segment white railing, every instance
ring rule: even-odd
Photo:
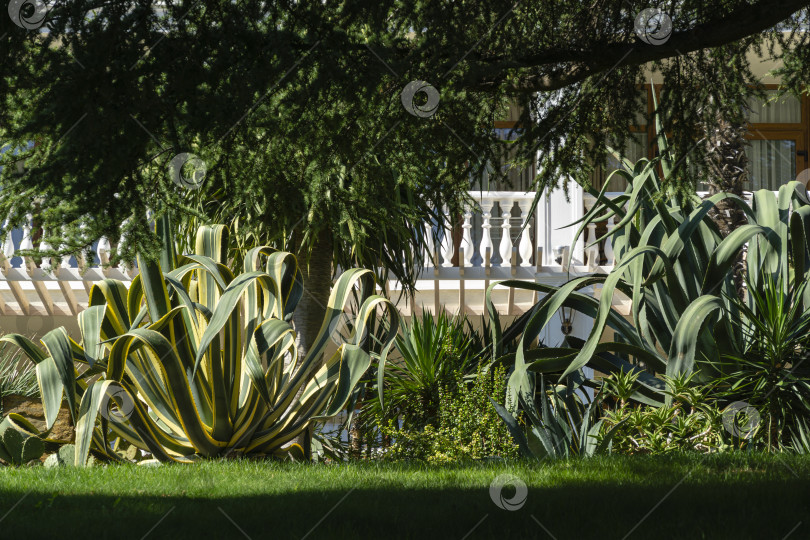
[[[574,250],[573,265],[583,266],[582,247],[570,245],[576,228],[564,228],[584,215],[581,190],[573,190],[569,201],[562,192],[542,197],[533,216],[529,216],[535,197],[535,192],[479,191],[470,193],[476,205],[467,209],[452,230],[436,230],[435,224],[425,224],[425,235],[428,239],[424,249],[425,267],[422,274],[425,279],[475,279],[485,275],[500,278],[534,279],[534,274],[542,268],[553,269],[562,265],[561,254],[564,249]]]
[[[532,217],[528,216],[536,194],[504,191],[471,192],[476,204],[463,213],[453,230],[437,231],[431,223],[425,225],[428,238],[438,238],[437,242],[430,241],[424,246],[425,264],[421,271],[417,284],[419,298],[407,299],[401,306],[408,315],[407,305],[482,313],[484,309],[484,292],[491,282],[507,279],[564,281],[565,276],[588,271],[583,265],[582,242],[577,246],[569,245],[575,228],[562,228],[582,216],[583,202],[581,190],[573,188],[569,201],[561,191],[542,198]],[[50,316],[75,315],[87,306],[88,294],[93,284],[107,278],[114,278],[128,284],[137,273],[136,267],[123,264],[113,267],[107,265],[115,249],[103,238],[96,243],[93,257],[65,257],[57,261],[47,257],[19,256],[19,251],[46,252],[52,248],[44,241],[35,246],[33,239],[34,225],[30,216],[22,228],[11,230],[4,224],[0,257],[0,316]],[[516,313],[536,300],[536,296],[512,292],[496,296],[496,301],[507,314]],[[573,249],[573,267],[563,267],[565,257]],[[399,287],[395,280],[382,285],[395,294]]]
[[[424,247],[425,265],[417,282],[418,294],[398,306],[408,315],[422,309],[460,311],[475,314],[484,313],[484,293],[492,282],[510,279],[536,281],[563,282],[569,275],[585,273],[587,269],[583,264],[582,242],[570,245],[576,228],[564,228],[583,216],[582,191],[578,188],[570,190],[570,199],[561,191],[541,198],[532,217],[530,212],[536,196],[534,192],[480,191],[470,193],[476,204],[465,211],[452,230],[436,231],[434,224],[425,224],[426,235],[431,239]],[[500,312],[507,314],[517,314],[537,301],[537,294],[504,289],[496,292],[493,298]],[[392,292],[399,290],[398,284],[392,281],[387,285]],[[567,254],[573,251],[572,266],[567,265]]]
[[[137,273],[137,269],[123,264],[113,267],[107,265],[113,250],[108,241],[102,238],[97,244],[94,260],[88,261],[81,257],[64,257],[57,261],[49,257],[41,257],[39,265],[31,256],[17,256],[17,252],[38,250],[44,253],[52,249],[43,239],[36,248],[32,238],[33,223],[30,215],[28,219],[21,229],[8,230],[7,223],[3,226],[4,235],[0,257],[0,315],[50,315],[75,315],[87,306],[87,296],[93,284],[106,278],[119,279],[128,284]],[[5,295],[10,292],[13,301]]]
[[[480,208],[469,208],[462,214],[458,227],[437,231],[433,224],[425,224],[425,234],[430,239],[424,247],[425,272],[437,272],[440,278],[458,279],[459,275],[456,270],[443,269],[491,268],[504,277],[515,275],[515,268],[527,268],[533,266],[534,239],[533,230],[536,226],[528,218],[534,195],[530,193],[506,192],[477,192],[472,195]],[[437,237],[438,241],[436,246],[432,239]]]
[[[577,226],[565,227],[581,218],[596,200],[575,186],[567,197],[561,189],[541,198],[533,215],[528,216],[536,194],[504,191],[482,191],[470,192],[476,204],[461,215],[452,230],[436,231],[433,224],[425,224],[428,241],[424,247],[425,264],[417,280],[417,295],[401,300],[399,305],[406,317],[422,308],[484,313],[484,291],[494,281],[513,279],[559,284],[574,276],[595,272],[609,272],[615,263],[610,238],[591,246],[596,238],[615,227],[615,220],[610,218],[605,225],[590,225],[577,243],[571,244]],[[45,256],[38,265],[33,258],[14,255],[22,250],[36,250],[32,236],[33,224],[30,218],[22,228],[11,231],[4,227],[0,257],[0,316],[41,316],[74,315],[86,307],[88,294],[93,284],[105,278],[116,278],[128,284],[137,273],[137,268],[125,265],[107,266],[114,249],[104,238],[97,242],[92,260],[67,256],[56,262]],[[494,299],[500,311],[506,314],[517,314],[537,300],[538,295],[505,289],[496,291]],[[383,285],[396,298],[401,287],[393,278]],[[51,247],[41,242],[36,248],[44,252]],[[566,265],[569,253],[573,253],[571,266]],[[619,196],[619,192],[607,194],[612,198]]]

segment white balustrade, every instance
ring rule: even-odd
[[[572,193],[570,199],[544,196],[538,203],[536,212],[530,213],[535,197],[534,193],[491,191],[470,193],[476,203],[463,211],[461,216],[451,216],[445,207],[446,227],[436,231],[434,223],[424,223],[424,241],[425,263],[418,276],[417,291],[430,293],[413,299],[417,306],[427,301],[437,307],[444,304],[460,309],[481,313],[483,301],[485,288],[498,280],[513,279],[560,284],[573,277],[591,272],[609,272],[616,262],[614,241],[608,234],[601,248],[598,244],[582,249],[597,239],[597,224],[588,225],[578,243],[573,241],[577,226],[566,227],[594,205],[595,199],[580,192]],[[40,235],[34,227],[32,216],[28,215],[19,228],[12,232],[7,219],[3,225],[0,264],[0,316],[73,315],[87,306],[87,295],[93,284],[107,277],[122,280],[127,286],[138,270],[122,260],[116,268],[108,265],[115,252],[120,256],[125,237],[113,247],[107,238],[100,238],[95,247],[95,256],[61,256],[58,260],[44,255],[39,268],[28,254],[14,267],[11,260],[21,251],[36,253],[33,238]],[[516,314],[529,303],[517,293],[500,305],[507,305],[507,313]],[[44,254],[51,250],[44,230],[37,249]],[[613,232],[619,219],[617,215],[604,220],[607,232]],[[391,281],[381,287],[392,289],[392,297],[396,297],[397,284]],[[459,237],[454,238],[452,224],[457,224]],[[519,210],[519,217],[511,218],[516,204]],[[452,262],[457,253],[461,257],[457,265]],[[621,193],[607,193],[608,197],[615,198]]]
[[[103,238],[97,243],[96,252],[100,265],[94,259],[84,260],[83,254],[63,255],[56,258],[48,254],[53,248],[49,241],[50,231],[35,229],[32,216],[28,214],[19,229],[10,229],[8,219],[4,221],[2,231],[2,254],[0,258],[0,316],[36,316],[75,315],[86,307],[87,296],[93,284],[103,279],[111,270],[106,266],[110,259],[111,248],[109,242]],[[122,280],[127,286],[134,273],[124,274],[116,271],[109,276]],[[12,258],[20,255],[22,263],[16,266],[12,265]],[[34,245],[33,236],[39,236],[38,247]],[[66,245],[60,242],[59,250],[63,251]],[[59,228],[65,238],[66,228]],[[14,297],[10,302],[7,293]],[[28,253],[18,255],[22,250]],[[15,235],[20,240],[15,243]],[[40,261],[37,266],[36,257]]]

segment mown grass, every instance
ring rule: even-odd
[[[618,457],[539,463],[494,463],[445,466],[364,463],[335,466],[241,461],[211,462],[188,466],[112,466],[84,469],[0,468],[0,538],[209,538],[560,538],[708,538],[810,538],[810,456],[780,456],[728,454],[720,456]],[[490,496],[490,483],[501,474],[515,475],[529,487],[524,506],[515,512],[498,508]],[[502,495],[511,499],[515,489],[506,486]]]

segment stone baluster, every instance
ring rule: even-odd
[[[6,219],[3,227],[4,239],[2,249],[2,256],[0,256],[0,272],[5,273],[12,269],[12,259],[16,252],[10,224],[10,219]],[[24,315],[30,315],[30,305],[26,293],[23,289],[20,281],[6,281],[6,285],[16,300],[20,309]],[[24,258],[21,268],[24,273],[27,269],[29,273],[33,268],[32,260],[28,269],[27,266],[27,260]],[[26,220],[27,232],[30,245],[30,226],[28,226],[28,220]],[[7,304],[3,301],[0,301],[4,312]]]
[[[614,252],[612,244],[612,239],[611,235],[606,237],[604,250],[607,261],[606,264],[608,266],[613,266],[615,263],[614,256]],[[608,234],[612,233],[615,227],[615,223],[613,215],[608,219],[607,226],[607,230]]]
[[[468,267],[472,266],[472,260],[475,250],[473,245],[471,233],[472,223],[472,212],[468,210],[464,212],[462,228],[463,230],[461,246],[464,254],[463,261],[463,266]]]
[[[102,237],[98,242],[96,249],[96,254],[99,260],[99,266],[102,267],[108,263],[110,258],[111,246],[109,241],[106,237]]]
[[[71,268],[70,260],[71,256],[69,255],[63,255],[61,259],[60,268],[67,269]],[[67,227],[63,227],[63,237],[66,238],[67,236]],[[66,249],[67,245],[63,243],[60,249]]]
[[[518,251],[521,261],[520,265],[523,267],[531,266],[531,257],[533,251],[531,237],[531,225],[528,219],[529,212],[531,208],[532,200],[520,200],[518,203],[521,214],[521,222],[522,232],[518,247]]]
[[[491,235],[491,219],[492,215],[491,213],[495,202],[493,199],[483,198],[481,202],[482,214],[482,239],[479,247],[481,256],[484,264],[486,264],[486,256],[487,250],[492,255],[494,246]]]
[[[591,245],[589,245],[596,241],[596,223],[590,223],[587,227],[588,232],[586,242],[587,247],[586,250],[586,263],[590,271],[594,270],[599,266],[600,260],[600,252],[598,243]]]
[[[23,237],[20,246],[20,251],[27,250],[33,250],[34,246],[32,238],[33,221],[33,217],[31,214],[27,214],[22,228],[23,232]],[[34,260],[29,256],[23,257],[23,262],[22,267],[25,268],[30,276],[33,271],[36,267]]]
[[[443,259],[442,266],[445,267],[452,267],[452,258],[454,254],[454,248],[452,236],[452,226],[448,224],[443,231],[443,235],[440,247]],[[449,217],[449,210],[445,206],[445,215]]]
[[[40,268],[45,272],[49,272],[53,270],[52,260],[50,256],[42,256],[41,261]],[[52,247],[45,239],[46,237],[46,233],[43,229],[42,239],[39,247],[39,251],[43,253],[50,251]]]
[[[20,247],[20,250],[33,250],[34,247],[31,235],[32,231],[33,221],[32,215],[28,214],[22,228],[23,232],[23,236]]]
[[[12,231],[9,227],[9,220],[6,219],[3,226],[3,230],[5,234],[2,250],[3,255],[5,259],[4,266],[6,269],[11,267],[11,261],[14,256],[15,250],[12,234]]]
[[[510,231],[511,229],[511,211],[514,201],[509,200],[507,201],[499,201],[499,205],[501,209],[502,226],[502,235],[499,246],[499,253],[502,260],[501,260],[500,266],[511,266],[512,247],[512,243]]]
[[[433,227],[432,222],[429,221],[424,224],[425,231],[424,235],[425,255],[424,266],[427,267],[433,266],[432,262],[435,254],[434,250],[433,231]]]

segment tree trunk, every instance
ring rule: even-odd
[[[748,175],[747,165],[748,161],[745,150],[748,143],[745,137],[748,128],[744,120],[732,121],[718,114],[716,124],[706,127],[707,143],[707,158],[709,173],[709,196],[725,191],[743,197],[743,187]],[[724,199],[710,212],[710,216],[717,225],[724,238],[747,222],[745,214],[735,203]],[[745,267],[743,250],[740,250],[733,268],[735,287],[741,299],[744,295]]]
[[[296,252],[303,275],[304,285],[304,293],[294,313],[293,322],[296,333],[296,344],[299,356],[299,363],[303,361],[316,338],[324,319],[331,289],[332,280],[333,240],[330,231],[322,231],[318,236],[315,244],[312,248],[307,265],[306,254],[300,244],[300,236],[295,237],[293,248]],[[311,458],[311,442],[313,431],[310,425],[296,441],[301,445],[307,458]],[[323,357],[318,360],[318,367],[323,361]]]
[[[353,417],[349,431],[349,453],[351,458],[356,459],[360,459],[362,456],[363,442],[363,433],[360,426],[361,419],[360,419],[359,414],[355,413]],[[360,408],[363,400],[358,400],[355,408]]]

